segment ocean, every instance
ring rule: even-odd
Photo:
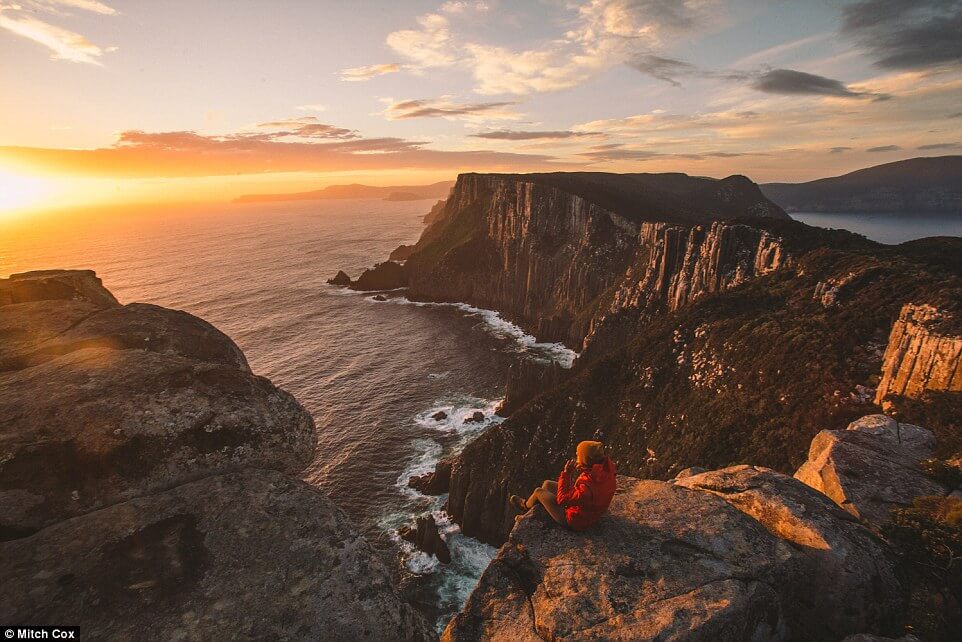
[[[387,303],[331,286],[324,282],[342,268],[354,277],[402,243],[414,243],[423,228],[422,219],[432,203],[356,200],[171,207],[106,215],[81,215],[47,221],[0,224],[0,276],[35,269],[68,268],[94,269],[121,302],[146,302],[188,311],[209,321],[233,338],[246,354],[253,370],[294,394],[312,414],[317,424],[318,445],[315,458],[303,478],[326,493],[353,521],[397,573],[407,596],[441,628],[463,603],[496,549],[461,535],[441,510],[445,498],[427,497],[407,487],[407,477],[432,470],[437,461],[502,419],[494,414],[512,360],[527,358],[571,361],[573,353],[556,344],[541,344],[492,312],[461,305],[417,305],[392,292]],[[427,510],[434,512],[453,554],[452,564],[443,565],[397,538],[396,529]],[[483,423],[463,423],[476,409],[485,413]],[[449,416],[441,422],[430,417],[441,409]]]
[[[910,218],[887,214],[858,213],[852,214],[806,213],[791,213],[791,218],[813,226],[828,228],[845,229],[863,235],[872,240],[888,244],[897,244],[920,238],[936,236],[962,236],[962,216],[951,217],[947,216],[917,215]]]

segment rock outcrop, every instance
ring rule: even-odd
[[[157,494],[140,497],[52,525],[30,537],[0,544],[0,563],[5,571],[0,596],[0,619],[9,624],[73,624],[89,639],[126,640],[145,637],[156,640],[271,639],[307,640],[334,639],[409,640],[432,639],[421,618],[396,595],[389,574],[367,542],[348,526],[347,518],[314,488],[275,471],[250,470],[208,477]]]
[[[452,560],[451,554],[446,542],[440,535],[437,524],[432,514],[416,517],[415,527],[405,526],[399,529],[398,533],[401,538],[412,543],[420,550],[430,555],[434,555],[441,562],[447,564]]]
[[[827,496],[848,512],[878,529],[888,521],[892,508],[909,506],[916,497],[947,494],[949,490],[923,473],[919,462],[931,456],[935,446],[935,439],[931,432],[918,426],[902,423],[884,415],[872,415],[851,423],[846,430],[825,430],[818,434],[812,442],[807,461],[795,473],[796,478]]]
[[[433,472],[429,472],[419,476],[413,476],[409,478],[408,486],[424,494],[436,496],[441,495],[448,492],[450,482],[452,458],[446,458],[439,461]]]
[[[885,632],[889,620],[898,609],[900,588],[890,554],[883,543],[824,497],[790,477],[767,470],[744,466],[692,476],[675,483],[619,477],[619,487],[608,513],[592,531],[576,534],[553,523],[539,508],[521,517],[460,614],[449,623],[442,640],[516,639],[741,641],[748,640],[840,640],[844,635],[872,630]]]
[[[364,271],[349,287],[359,291],[373,291],[397,289],[406,286],[408,282],[406,271],[402,265],[393,261],[387,261],[377,265],[373,268]]]
[[[328,284],[344,287],[348,287],[353,283],[349,276],[343,270],[339,270],[333,278],[327,280]]]
[[[506,417],[540,394],[556,387],[562,382],[570,371],[554,361],[549,363],[528,359],[524,359],[513,362],[510,367],[505,388],[504,398],[497,410],[498,415]]]
[[[314,420],[292,396],[252,373],[242,352],[225,334],[190,314],[142,304],[120,305],[91,271],[47,271],[0,278],[0,563],[6,572],[0,591],[0,620],[9,624],[75,624],[96,639],[129,639],[147,632],[154,639],[273,638],[432,639],[435,633],[392,587],[389,573],[370,546],[351,529],[344,514],[316,490],[294,477],[310,462],[315,446]]]
[[[962,337],[939,332],[939,326],[947,321],[947,314],[929,305],[906,304],[902,309],[898,319],[893,325],[883,362],[882,377],[876,393],[876,403],[883,404],[887,396],[892,395],[918,399],[926,390],[962,392]]]

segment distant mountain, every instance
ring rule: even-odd
[[[802,183],[772,183],[760,185],[762,192],[771,200],[790,212],[918,214],[962,215],[962,155],[935,157],[923,157],[888,163],[852,172],[841,176]]]
[[[378,198],[391,201],[426,200],[442,198],[446,197],[455,181],[444,181],[428,185],[404,186],[388,186],[384,187],[359,184],[333,185],[322,189],[305,192],[270,194],[249,194],[238,197],[234,202],[263,202],[305,200],[362,199]]]

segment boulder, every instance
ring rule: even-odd
[[[448,492],[450,482],[452,459],[442,459],[437,464],[434,471],[418,476],[413,476],[409,478],[408,486],[424,494],[436,496],[441,495]]]
[[[846,430],[823,430],[812,440],[807,461],[796,471],[795,478],[826,495],[844,509],[874,527],[880,527],[888,521],[892,508],[910,505],[916,497],[931,495],[946,495],[949,490],[923,473],[919,462],[931,456],[935,443],[934,437],[930,431],[910,424],[901,424],[883,415],[871,415],[851,423]]]
[[[791,631],[804,632],[811,640],[837,640],[846,634],[891,624],[888,619],[900,609],[902,587],[896,576],[896,562],[888,547],[867,528],[825,496],[793,478],[766,468],[742,465],[676,479],[676,485],[715,494],[737,509],[756,520],[772,534],[792,545],[795,571],[789,583],[780,589],[785,594],[784,612]]]
[[[527,639],[700,641],[787,640],[837,641],[846,635],[867,630],[888,631],[889,621],[900,612],[899,585],[888,548],[865,527],[826,498],[792,478],[768,469],[739,466],[665,482],[618,477],[618,489],[607,515],[591,530],[579,534],[558,526],[539,507],[521,517],[460,614],[449,623],[443,640]]]
[[[372,297],[374,301],[382,302],[386,302],[387,298],[383,295],[378,294],[373,297]]]
[[[445,541],[440,535],[436,521],[431,513],[417,518],[414,527],[406,526],[399,529],[398,533],[401,538],[412,543],[421,551],[437,557],[440,562],[447,564],[451,562],[451,553]]]
[[[443,411],[439,411],[431,415],[431,418],[437,421],[442,421],[448,418],[448,414]]]
[[[484,421],[485,417],[483,411],[474,411],[472,414],[464,419],[463,423],[476,423]]]
[[[397,262],[387,261],[377,265],[373,268],[364,271],[350,287],[356,290],[365,291],[390,290],[405,287],[407,283],[407,275],[403,266]]]
[[[507,542],[489,566],[460,614],[449,623],[442,640],[516,639],[520,640],[563,639],[730,641],[786,639],[786,622],[778,594],[779,587],[790,579],[792,549],[751,518],[716,496],[662,482],[619,477],[619,488],[608,514],[590,532],[576,533],[560,527],[545,516],[540,507],[519,518]]]
[[[428,624],[393,590],[389,574],[368,542],[350,528],[344,514],[314,488],[273,470],[251,470],[214,476],[118,504],[47,527],[32,536],[0,544],[0,565],[4,570],[4,582],[0,583],[0,620],[7,624],[69,624],[79,626],[85,638],[106,640],[155,639],[316,639],[427,640],[435,637]]]
[[[352,282],[351,278],[343,271],[339,270],[336,275],[332,278],[327,280],[328,285],[329,284],[343,287],[347,287],[351,286]]]
[[[706,472],[705,468],[697,466],[693,466],[684,469],[680,471],[676,474],[674,479],[679,480],[686,478]]]

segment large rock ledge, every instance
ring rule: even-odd
[[[826,494],[809,485],[804,469],[825,470],[828,464],[808,462],[795,478],[764,468],[744,465],[679,477],[670,482],[619,477],[619,488],[609,512],[592,531],[577,534],[552,523],[539,507],[520,518],[463,609],[448,625],[443,640],[671,640],[699,641],[788,640],[838,641],[850,635],[869,633],[894,636],[906,604],[896,551],[877,535],[892,506],[910,502],[908,495],[946,494],[938,484],[927,485],[917,462],[932,447],[932,434],[918,427],[901,425],[883,416],[869,416],[840,432],[843,444],[853,437],[859,440],[860,458],[835,456],[831,476],[839,492]],[[898,483],[908,486],[897,502],[866,493],[861,482],[883,460],[903,471]],[[813,443],[813,460],[823,460],[819,439]]]
[[[225,334],[190,314],[142,304],[120,305],[91,271],[45,271],[0,278],[0,565],[6,572],[0,590],[0,620],[7,624],[78,624],[89,638],[123,640],[147,634],[148,639],[434,639],[434,631],[395,591],[388,572],[369,545],[351,529],[344,515],[317,491],[295,477],[312,459],[316,437],[312,417],[291,395],[252,373],[242,352]]]

